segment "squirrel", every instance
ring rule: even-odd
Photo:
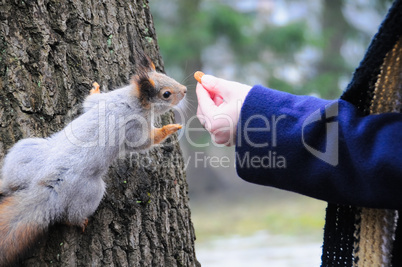
[[[187,89],[172,78],[156,71],[153,63],[148,59],[148,67],[144,67],[132,78],[131,85],[105,93],[101,93],[98,84],[94,82],[94,87],[83,103],[83,113],[71,122],[62,130],[46,138],[29,138],[18,141],[9,151],[4,160],[0,185],[0,266],[7,266],[20,260],[22,254],[30,248],[41,234],[45,233],[49,226],[56,223],[78,226],[84,231],[88,223],[88,219],[96,210],[105,192],[105,184],[103,178],[112,162],[120,155],[121,151],[142,151],[162,142],[170,135],[182,128],[180,124],[169,124],[159,128],[153,127],[152,116],[166,112],[185,97]]]

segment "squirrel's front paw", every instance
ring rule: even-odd
[[[93,89],[90,90],[90,95],[95,94],[100,94],[100,85],[96,82],[94,82],[93,85]]]
[[[164,129],[167,133],[168,135],[172,134],[176,132],[180,129],[182,129],[182,125],[178,124],[169,124],[162,127],[162,129]]]
[[[169,124],[167,125],[166,125],[161,128],[155,128],[151,134],[151,137],[153,141],[153,144],[158,144],[164,140],[170,135],[176,132],[183,127],[179,124]]]

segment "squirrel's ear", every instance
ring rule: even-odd
[[[150,100],[156,96],[157,95],[157,91],[155,87],[155,83],[147,74],[143,73],[135,75],[134,75],[132,79],[133,90],[133,94],[139,99],[143,107],[149,107],[150,103]]]
[[[152,61],[149,56],[142,52],[138,56],[138,61],[137,66],[136,68],[147,72],[152,71],[156,71],[156,68],[153,62]]]
[[[152,70],[156,71],[156,68],[153,62],[150,60],[150,66]]]

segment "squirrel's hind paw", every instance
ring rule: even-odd
[[[94,82],[93,85],[93,89],[90,90],[90,95],[95,94],[100,94],[100,85],[96,82]]]
[[[80,223],[76,223],[78,222],[73,223],[66,221],[68,222],[64,222],[65,225],[72,226],[77,226],[81,228],[83,233],[84,232],[85,232],[87,226],[89,221],[88,218],[86,218]]]
[[[82,232],[84,233],[89,221],[88,218],[85,218],[81,226]]]

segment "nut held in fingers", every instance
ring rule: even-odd
[[[201,80],[204,75],[205,75],[204,73],[200,71],[196,71],[194,74],[194,78],[200,83],[201,83]]]

